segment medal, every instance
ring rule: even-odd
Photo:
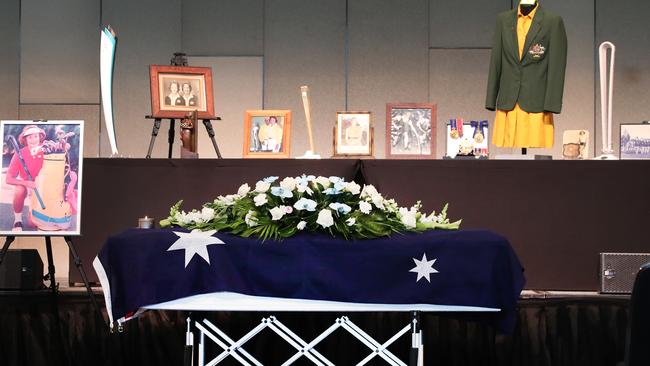
[[[452,139],[457,139],[459,138],[459,134],[457,126],[457,122],[456,119],[450,119],[450,134],[449,134]]]

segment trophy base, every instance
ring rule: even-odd
[[[308,150],[301,156],[296,157],[296,159],[321,159],[321,156],[317,154],[313,154],[315,153],[310,150]]]
[[[611,154],[601,154],[600,156],[594,157],[593,161],[594,160],[619,160],[615,155]]]

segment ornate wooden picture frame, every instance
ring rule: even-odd
[[[150,80],[152,116],[156,118],[183,118],[193,111],[197,111],[199,119],[214,118],[214,104],[212,78],[212,70],[208,67],[150,65]]]

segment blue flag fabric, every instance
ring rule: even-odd
[[[175,232],[188,233],[183,229],[130,229],[108,239],[94,263],[105,290],[113,320],[128,318],[142,307],[200,294],[227,292],[256,296],[378,304],[431,304],[499,308],[501,312],[485,315],[485,319],[507,333],[514,328],[516,304],[525,281],[519,260],[506,239],[489,231],[473,230],[396,234],[389,238],[349,241],[320,234],[303,233],[279,242],[237,237],[222,233],[213,234],[224,243],[205,246],[209,263],[198,252],[190,257],[186,267],[186,250],[171,248],[180,238]]]

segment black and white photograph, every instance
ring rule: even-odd
[[[372,132],[370,120],[370,112],[337,112],[337,122],[335,128],[334,150],[334,155],[372,155]]]
[[[620,124],[620,159],[650,159],[650,124]]]
[[[409,158],[433,158],[435,154],[434,138],[435,134],[435,116],[435,105],[431,104],[413,103],[389,103],[387,106],[387,134],[386,155],[390,158],[408,157]]]
[[[174,110],[179,107],[183,109],[192,108],[201,111],[205,111],[205,94],[201,84],[199,77],[182,77],[178,75],[161,75],[159,79],[161,86],[161,90],[165,90],[162,94],[164,97],[161,104],[161,109]]]
[[[190,112],[197,112],[199,118],[214,118],[214,106],[211,68],[205,67],[175,66],[150,65],[150,84],[151,94],[152,116],[158,118],[183,118]]]

